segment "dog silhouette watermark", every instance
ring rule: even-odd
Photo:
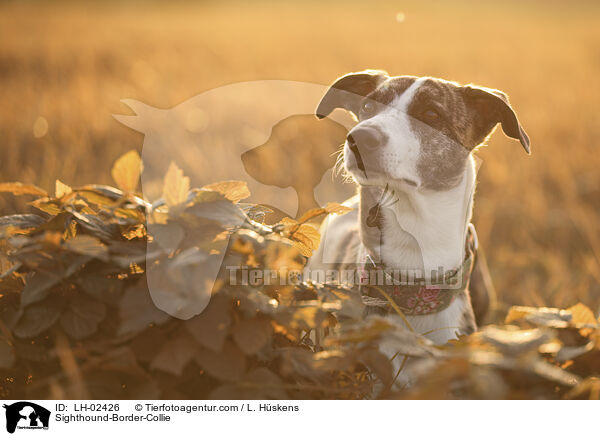
[[[48,429],[51,412],[47,409],[35,403],[25,401],[21,401],[8,405],[4,404],[6,419],[6,429],[8,433],[14,433],[16,429]]]

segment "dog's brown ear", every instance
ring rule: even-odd
[[[507,95],[498,90],[470,85],[462,87],[470,107],[474,108],[477,114],[477,118],[476,122],[480,128],[481,138],[476,138],[482,142],[495,126],[500,123],[505,134],[511,138],[518,139],[527,153],[531,155],[530,146],[530,141],[528,136],[522,127],[515,112],[509,102]]]
[[[360,102],[362,98],[370,93],[389,77],[385,71],[375,70],[367,70],[359,72],[347,74],[337,79],[330,87],[321,100],[316,110],[316,116],[321,119],[327,116],[336,108],[343,108],[357,115],[360,107]]]

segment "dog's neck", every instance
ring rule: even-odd
[[[426,278],[431,277],[431,272],[443,268],[444,272],[459,266],[463,263],[467,228],[471,218],[472,202],[476,180],[475,160],[471,156],[467,162],[462,178],[457,186],[447,191],[420,192],[416,190],[392,190],[393,196],[388,195],[379,208],[379,227],[373,226],[373,221],[367,219],[370,211],[380,201],[384,188],[363,185],[359,188],[360,200],[360,233],[362,242],[375,259],[387,268],[402,270],[421,270]]]

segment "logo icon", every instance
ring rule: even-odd
[[[6,428],[9,433],[14,433],[17,428],[22,429],[48,429],[50,416],[51,412],[45,408],[34,403],[25,401],[21,401],[8,405],[4,405],[6,416]]]

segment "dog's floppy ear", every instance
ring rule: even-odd
[[[478,122],[484,135],[480,138],[481,142],[497,124],[500,123],[505,134],[511,138],[518,139],[527,153],[531,155],[530,146],[530,141],[528,136],[522,127],[515,112],[510,105],[507,95],[498,90],[470,85],[463,87],[469,105],[475,109],[479,118]]]
[[[330,87],[321,100],[316,110],[316,116],[321,119],[327,116],[336,108],[342,108],[358,115],[360,102],[362,98],[370,93],[389,77],[385,71],[375,70],[367,70],[359,72],[347,74],[337,79]]]

